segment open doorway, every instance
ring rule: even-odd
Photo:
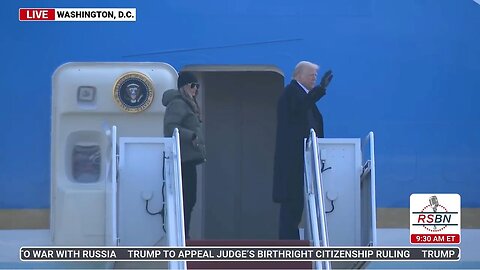
[[[278,207],[272,200],[273,167],[276,121],[276,104],[284,86],[284,77],[282,72],[274,66],[220,66],[190,65],[182,70],[196,73],[201,85],[199,99],[205,131],[207,155],[207,161],[199,171],[197,204],[193,212],[191,229],[192,239],[276,239],[278,228]]]

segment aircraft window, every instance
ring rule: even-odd
[[[101,156],[100,147],[97,145],[84,146],[82,145],[76,145],[73,150],[72,166],[73,170],[73,175],[74,181],[82,183],[91,183],[99,181],[100,172]]]

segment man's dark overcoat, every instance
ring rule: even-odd
[[[277,123],[276,142],[274,164],[274,173],[273,200],[276,202],[282,202],[303,199],[304,188],[304,162],[303,147],[304,138],[308,138],[310,128],[314,128],[318,138],[323,136],[323,118],[315,103],[325,94],[325,89],[321,88],[317,86],[307,93],[299,84],[296,80],[292,80],[279,99],[277,107]]]

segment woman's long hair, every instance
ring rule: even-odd
[[[198,104],[196,99],[196,95],[192,97],[192,96],[189,95],[185,89],[185,88],[188,85],[181,87],[179,90],[183,98],[190,106],[194,112],[197,116],[200,122],[202,122],[201,117],[201,113],[200,108]],[[198,88],[196,91],[197,91],[198,94]]]

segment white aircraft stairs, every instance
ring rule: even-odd
[[[306,227],[306,239],[310,240],[312,246],[317,247],[342,246],[376,246],[376,218],[375,185],[374,135],[371,131],[361,144],[360,139],[344,139],[316,138],[315,130],[311,129],[309,138],[305,140],[304,148],[305,172]],[[333,262],[327,261],[315,261],[313,269],[327,269],[337,268],[346,269],[366,267],[366,262],[358,261]]]
[[[97,230],[103,232],[101,239],[94,238],[87,228],[78,229],[75,219],[68,204],[56,206],[53,219],[63,226],[52,227],[53,245],[159,246],[309,246],[318,247],[341,246],[371,246],[376,244],[375,199],[375,166],[373,133],[368,134],[362,146],[360,139],[331,139],[317,138],[313,129],[305,143],[305,222],[304,239],[299,241],[263,240],[198,240],[186,241],[184,232],[180,145],[178,129],[171,138],[149,137],[117,137],[117,128],[114,126],[105,132],[109,145],[106,156],[101,162],[106,162],[106,178],[103,196],[98,196],[92,191],[65,191],[72,196],[82,196],[79,202],[96,200],[101,204],[98,198],[103,198],[104,212],[97,209],[78,209],[86,213],[98,211],[104,221],[104,227]],[[226,262],[221,261],[177,261],[163,262],[159,261],[137,262],[118,261],[110,263],[106,267],[115,268],[147,268],[180,269],[210,268],[225,269],[231,268],[272,269],[286,268],[303,269],[362,268],[366,266],[365,262],[295,261],[287,262],[265,261],[261,262],[245,261]],[[90,220],[91,226],[103,223]]]

